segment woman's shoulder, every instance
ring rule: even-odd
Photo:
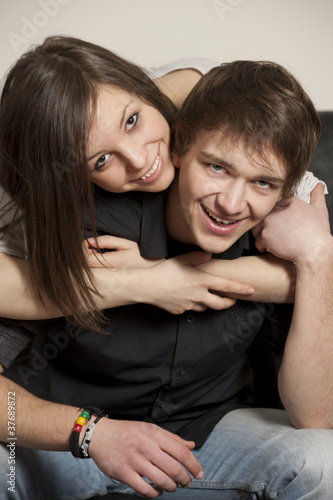
[[[196,83],[200,80],[201,76],[207,72],[218,63],[205,59],[189,58],[176,61],[154,68],[150,68],[147,72],[162,92],[170,98],[177,108],[181,107],[185,99]]]
[[[204,58],[198,58],[191,57],[187,58],[181,59],[167,63],[168,64],[159,65],[146,69],[146,71],[152,79],[160,78],[166,75],[176,71],[185,70],[192,70],[196,71],[202,75],[206,73],[214,67],[219,65],[220,63],[216,61]]]

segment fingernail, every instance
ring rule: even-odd
[[[249,294],[253,294],[254,292],[254,288],[250,287],[249,289],[248,287],[248,292]]]
[[[204,475],[204,473],[205,472],[201,471],[195,476],[197,480],[198,479],[202,479]]]

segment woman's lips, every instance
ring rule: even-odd
[[[160,155],[158,154],[153,165],[153,166],[146,174],[141,177],[140,176],[140,180],[145,180],[151,176],[155,173],[160,163]]]
[[[157,155],[152,166],[149,171],[145,173],[145,174],[138,179],[137,179],[133,182],[140,183],[150,183],[155,181],[160,175],[162,168],[162,159],[160,154],[160,150],[159,150]]]

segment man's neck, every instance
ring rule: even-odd
[[[169,237],[176,241],[181,243],[190,245],[194,244],[193,237],[190,227],[185,219],[185,215],[182,209],[179,197],[178,185],[178,181],[179,173],[177,168],[175,179],[169,189],[167,198],[166,211],[166,222],[167,230]]]

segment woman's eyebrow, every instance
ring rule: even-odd
[[[126,105],[123,110],[122,113],[120,122],[119,127],[119,129],[121,129],[123,125],[125,118],[127,110],[127,109],[133,101],[132,98]],[[87,162],[91,161],[94,157],[98,156],[103,154],[103,150],[98,152],[97,152],[87,158]]]
[[[123,125],[125,118],[127,110],[130,105],[133,101],[132,98],[125,107],[124,107],[122,115],[119,126],[119,129],[121,129]]]

